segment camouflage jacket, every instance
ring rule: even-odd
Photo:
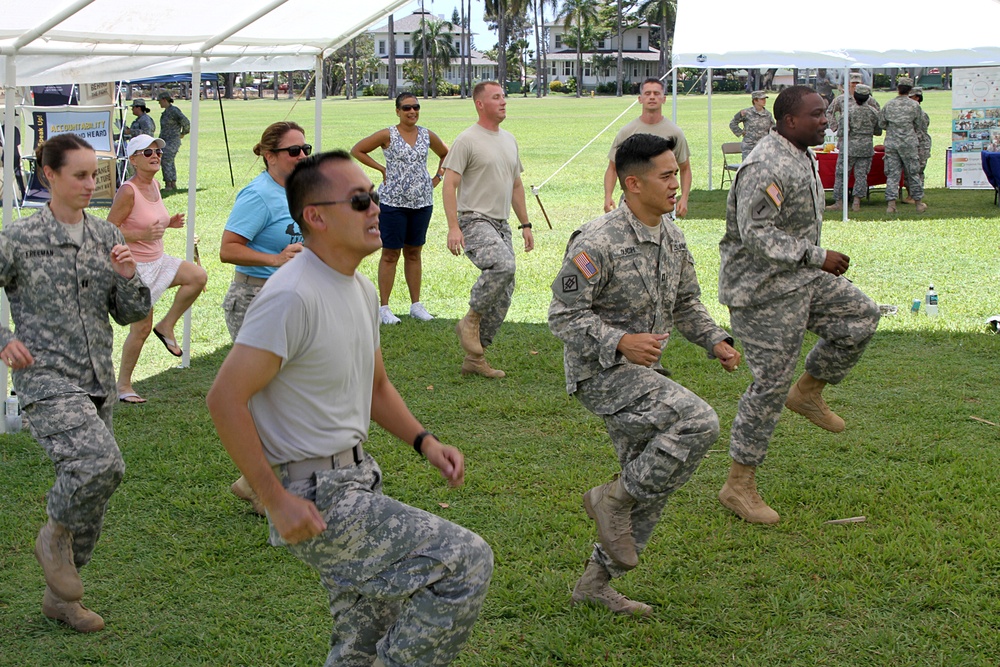
[[[79,248],[46,206],[37,213],[13,222],[0,231],[0,283],[8,297],[16,333],[5,327],[0,328],[0,350],[15,338],[21,341],[34,358],[33,365],[13,372],[14,384],[23,405],[58,394],[83,392],[93,396],[107,396],[115,391],[116,381],[112,362],[113,332],[108,316],[123,325],[141,320],[151,311],[150,291],[137,274],[128,281],[113,270],[110,259],[112,246],[125,243],[120,231],[110,223],[85,212],[83,245]]]
[[[918,134],[918,155],[924,159],[929,159],[932,145],[931,137],[929,133],[929,115],[921,109],[922,120],[921,121],[921,129]]]
[[[837,132],[840,130],[840,122],[843,116],[844,111],[843,107],[845,95],[841,94],[834,98],[828,106],[826,110],[826,116],[831,130]],[[876,113],[880,111],[880,106],[872,95],[866,100],[865,105],[873,109]],[[852,115],[859,106],[853,96],[848,97],[850,106],[848,113]]]
[[[170,105],[164,109],[160,117],[160,137],[169,144],[172,143],[179,145],[182,136],[190,132],[190,123],[188,119],[177,107]]]
[[[897,97],[889,101],[879,114],[879,123],[886,134],[885,145],[887,149],[891,148],[916,149],[918,145],[918,136],[923,130],[924,115],[920,106],[917,102],[904,95],[898,95]]]
[[[800,150],[773,129],[757,146],[736,174],[727,202],[726,231],[720,243],[719,301],[724,304],[739,307],[762,303],[797,289],[817,278],[826,259],[826,251],[819,246],[825,200],[816,159],[811,149]]]
[[[148,114],[144,114],[136,118],[131,124],[129,128],[128,136],[133,137],[144,134],[151,136],[155,136],[156,127],[152,117]]]
[[[870,157],[874,155],[873,137],[882,134],[877,111],[867,105],[861,106],[855,105],[849,111],[849,157]],[[838,150],[843,150],[843,125],[838,132]]]
[[[737,136],[742,137],[742,142],[745,147],[751,148],[762,138],[767,135],[770,130],[776,124],[772,115],[767,109],[759,111],[752,107],[741,110],[734,116],[729,126],[732,132]]]
[[[554,335],[563,341],[567,393],[575,393],[578,383],[616,365],[631,363],[616,349],[622,335],[638,333],[669,333],[675,326],[687,339],[711,352],[716,343],[729,339],[729,335],[715,323],[701,302],[694,261],[681,230],[665,218],[657,228],[647,227],[633,215],[624,202],[620,207],[584,225],[571,235],[560,272],[552,285],[553,295],[549,311],[549,326]],[[662,368],[658,361],[653,368]]]

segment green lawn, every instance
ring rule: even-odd
[[[544,324],[550,289],[570,231],[599,214],[610,133],[638,114],[636,107],[547,184],[540,194],[555,229],[548,231],[536,203],[529,202],[538,248],[519,258],[518,286],[510,316],[491,351],[491,362],[509,373],[503,381],[459,377],[462,354],[452,331],[476,274],[470,263],[446,253],[444,212],[437,206],[425,255],[424,303],[439,319],[382,328],[382,346],[390,375],[418,418],[468,456],[467,484],[453,491],[408,448],[373,426],[370,448],[387,473],[386,492],[474,529],[494,547],[497,568],[483,614],[458,666],[856,665],[996,665],[1000,656],[1000,480],[1000,404],[995,393],[1000,339],[985,333],[984,320],[1000,311],[996,288],[1000,233],[990,191],[944,191],[944,151],[950,136],[950,93],[930,91],[925,98],[934,140],[924,216],[907,207],[890,219],[878,194],[851,221],[827,220],[823,244],[852,256],[851,279],[880,303],[900,305],[899,315],[884,319],[870,349],[848,381],[827,391],[828,400],[849,424],[844,434],[829,434],[788,412],[778,425],[759,485],[784,520],[773,528],[746,525],[723,509],[714,498],[728,471],[727,440],[738,397],[752,380],[746,368],[729,375],[677,335],[665,354],[675,377],[717,408],[723,435],[690,483],[675,494],[637,570],[618,582],[622,592],[655,606],[651,620],[616,618],[596,608],[569,608],[569,593],[596,534],[579,501],[583,490],[607,480],[618,469],[602,424],[563,392],[561,347]],[[267,546],[265,523],[227,493],[236,471],[216,438],[203,398],[229,346],[220,307],[232,270],[218,262],[218,241],[237,190],[261,170],[250,150],[267,123],[289,117],[303,124],[312,140],[312,102],[226,101],[237,188],[230,187],[217,103],[202,105],[196,226],[210,279],[208,291],[193,309],[192,367],[181,370],[154,339],[140,358],[136,388],[151,402],[115,411],[116,432],[129,469],[110,503],[104,536],[84,576],[89,604],[109,622],[104,633],[83,637],[44,619],[39,609],[44,582],[31,552],[52,477],[51,464],[27,433],[0,439],[0,665],[318,665],[326,654],[330,619],[318,578],[284,551]],[[542,183],[635,99],[514,98],[509,99],[507,128],[519,138],[527,185]],[[681,222],[697,262],[706,306],[723,325],[729,318],[715,298],[726,191],[708,191],[706,99],[692,96],[679,100],[679,121],[692,144],[695,185],[689,218]],[[323,147],[344,147],[395,120],[390,101],[370,99],[325,101]],[[448,142],[475,119],[471,100],[423,101],[422,122]],[[713,97],[713,182],[717,188],[728,121],[749,95]],[[941,317],[908,314],[931,281],[940,293]],[[401,274],[391,304],[405,314],[408,301]],[[171,213],[187,210],[185,192],[166,199]],[[167,250],[183,255],[183,233],[171,233]],[[827,526],[824,521],[861,515],[865,523]],[[374,277],[374,257],[362,269]]]

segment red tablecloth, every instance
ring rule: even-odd
[[[824,153],[817,152],[820,176],[824,189],[830,190],[834,187],[838,152]],[[871,167],[868,177],[868,187],[886,185],[886,177],[884,171],[884,148],[876,145]],[[848,190],[854,187],[854,177],[851,172],[849,179]]]

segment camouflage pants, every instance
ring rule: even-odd
[[[848,159],[848,172],[854,174],[854,186],[851,193],[853,197],[864,198],[868,197],[868,186],[867,181],[872,162],[872,157],[856,157],[852,155]],[[841,201],[843,189],[843,153],[839,153],[836,165],[835,182],[833,192],[835,201]]]
[[[579,384],[575,394],[585,408],[603,418],[622,468],[621,477],[626,490],[636,501],[631,514],[632,530],[638,554],[644,550],[671,494],[688,481],[719,434],[719,422],[715,411],[697,395],[657,371],[633,364],[623,364]],[[615,578],[629,571],[613,561],[599,544],[595,544],[591,559],[602,566]],[[630,400],[636,391],[646,392]]]
[[[164,181],[177,181],[177,175],[175,163],[175,159],[180,149],[181,143],[179,139],[165,141],[161,158],[161,171]]]
[[[512,244],[512,232],[506,221],[495,220],[475,213],[464,213],[459,220],[459,226],[464,238],[466,255],[482,273],[472,288],[469,303],[472,310],[482,315],[480,326],[480,341],[484,348],[491,344],[507,314],[515,285],[515,257]]]
[[[317,473],[309,480],[289,483],[279,466],[279,475],[290,492],[314,502],[329,526],[325,532],[310,540],[286,547],[291,553],[318,572],[328,592],[333,628],[326,667],[370,667],[377,654],[388,667],[448,665],[456,658],[474,625],[487,592],[493,568],[493,554],[486,542],[475,533],[430,513],[408,506],[381,493],[382,472],[372,457],[366,454],[361,464]],[[271,524],[271,544],[284,544]]]
[[[32,434],[55,465],[55,482],[47,494],[47,513],[52,520],[64,526],[73,536],[74,561],[79,569],[89,562],[102,529],[107,502],[122,480],[125,465],[113,434],[112,413],[115,397],[93,397],[81,393],[58,395],[23,406]]]
[[[823,273],[819,278],[794,291],[763,304],[745,307],[730,307],[731,323],[734,336],[740,340],[754,381],[741,397],[731,431],[730,456],[739,464],[757,466],[764,461],[771,436],[779,418],[793,380],[805,331],[816,333],[820,338],[806,357],[805,370],[815,378],[836,384],[843,380],[859,359],[876,330],[880,315],[878,305],[845,278]]]
[[[907,184],[910,196],[918,200],[923,199],[923,184],[921,176],[920,162],[916,147],[899,149],[886,147],[884,160],[886,180],[886,201],[892,201],[898,199],[900,176],[905,172]]]
[[[259,285],[252,285],[234,281],[230,285],[222,305],[226,323],[231,339],[235,342],[250,304],[263,287]]]

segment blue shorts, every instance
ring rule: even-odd
[[[416,209],[397,207],[381,203],[379,221],[383,248],[392,249],[401,249],[405,246],[423,246],[426,241],[426,236],[433,209],[432,205]]]

